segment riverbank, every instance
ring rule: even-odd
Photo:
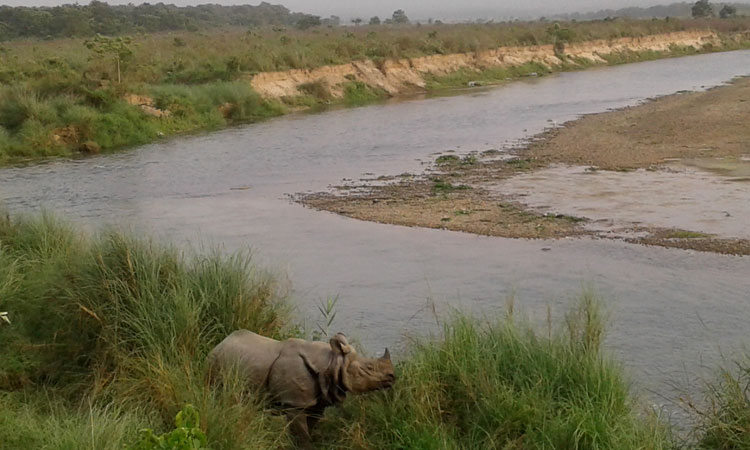
[[[145,427],[158,435],[173,429],[173,417],[189,403],[200,413],[200,420],[182,416],[193,432],[205,434],[207,448],[230,450],[292,448],[284,417],[273,413],[264,398],[228,379],[220,388],[207,384],[204,359],[210,349],[234,329],[245,328],[279,338],[303,334],[287,315],[290,303],[276,277],[253,265],[244,255],[224,256],[218,254],[187,256],[166,246],[111,231],[92,236],[76,232],[73,225],[48,216],[3,218],[0,222],[0,309],[10,321],[0,321],[0,403],[0,435],[8,448],[133,448]],[[560,322],[551,320],[540,328],[529,324],[511,307],[479,321],[460,313],[440,320],[442,330],[431,338],[416,338],[407,348],[391,349],[397,362],[397,382],[392,390],[347,399],[343,405],[329,410],[314,436],[318,448],[506,448],[661,449],[682,448],[661,416],[632,391],[624,369],[602,346],[607,318],[601,301],[585,293]],[[694,408],[697,426],[693,438],[698,448],[718,448],[747,434],[746,376],[726,370],[708,392],[707,404],[687,394],[687,408]],[[335,324],[352,333],[353,324]]]
[[[635,243],[739,255],[750,255],[750,236],[743,234],[748,215],[742,196],[748,179],[743,171],[746,167],[750,134],[744,120],[750,113],[750,79],[741,79],[731,84],[703,92],[683,93],[650,101],[642,105],[585,117],[551,130],[536,138],[523,148],[466,155],[444,154],[423,174],[379,179],[364,183],[339,187],[336,191],[302,196],[299,201],[309,206],[359,219],[399,225],[448,229],[492,236],[547,239],[585,235],[624,240]],[[635,207],[647,199],[649,209]]]
[[[225,30],[207,33],[152,34],[119,41],[101,37],[87,43],[81,40],[23,41],[4,43],[0,55],[0,165],[62,156],[67,157],[112,151],[181,134],[220,129],[229,126],[259,121],[291,112],[340,104],[354,106],[394,96],[473,85],[492,84],[519,77],[540,76],[556,71],[584,69],[593,65],[613,64],[750,47],[749,21],[740,18],[724,21],[631,21],[548,24],[444,25],[424,27],[369,27],[303,31],[285,29]],[[106,54],[107,46],[120,45],[121,58]]]

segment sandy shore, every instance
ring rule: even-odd
[[[702,92],[682,93],[650,101],[638,106],[584,117],[541,135],[524,148],[499,153],[494,151],[462,156],[447,154],[438,158],[432,167],[421,174],[356,185],[340,186],[330,192],[302,196],[298,199],[305,205],[359,219],[399,225],[439,228],[485,235],[521,238],[559,238],[586,235],[625,240],[629,242],[731,254],[750,255],[750,238],[721,222],[750,223],[750,209],[732,206],[750,204],[750,175],[744,175],[750,168],[750,79],[740,79],[731,84]],[[569,175],[556,175],[561,167],[588,174],[623,172],[624,180],[586,197],[574,197]],[[619,201],[616,205],[606,199],[612,190],[628,198],[628,176],[640,177],[639,184],[650,185],[649,174],[662,175],[671,174],[653,192],[637,193],[648,196],[653,212],[627,205],[640,205],[635,191],[630,202]],[[713,213],[712,186],[721,186],[714,195],[724,198],[729,191],[735,197],[725,198],[724,210]],[[685,183],[693,183],[686,173],[689,169],[691,177],[706,180],[706,187],[689,184],[701,196],[693,198],[684,192]],[[518,187],[531,173],[538,178],[524,190]],[[538,200],[545,188],[553,194]],[[590,205],[591,197],[597,197],[597,203]]]

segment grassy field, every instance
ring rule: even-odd
[[[470,25],[323,27],[303,31],[281,27],[245,29],[234,28],[197,32],[159,33],[113,38],[6,41],[0,45],[0,165],[37,158],[102,152],[145,143],[166,136],[257,121],[303,107],[326,105],[332,100],[313,84],[301,97],[272,102],[258,97],[247,81],[257,72],[304,69],[368,59],[378,63],[388,59],[440,54],[474,52],[504,46],[571,43],[599,39],[635,37],[666,32],[709,28],[721,33],[735,33],[750,30],[750,18],[724,20],[700,20],[598,21],[552,25],[544,22]],[[481,74],[459,73],[428,81],[430,89],[460,85],[467,80],[496,81],[534,72],[542,75],[551,69],[539,65],[507,69],[493,69]],[[386,96],[384,92],[374,91],[356,81],[345,87],[344,104],[357,105]],[[667,56],[655,53],[650,55],[630,54],[611,55],[610,64]],[[750,46],[750,37],[741,41],[726,40],[719,50]],[[579,64],[559,70],[586,67]]]
[[[279,338],[300,333],[290,321],[284,289],[273,276],[254,266],[246,255],[222,256],[218,254],[187,256],[176,249],[109,231],[86,237],[66,223],[47,215],[40,217],[17,217],[0,220],[0,310],[9,312],[11,323],[0,322],[0,442],[4,448],[87,449],[121,449],[135,444],[143,427],[161,433],[172,429],[175,415],[188,403],[200,412],[199,432],[205,432],[208,449],[291,449],[284,416],[270,414],[265,399],[242,388],[238,380],[227,380],[219,389],[207,386],[204,363],[206,353],[233,329],[246,328]],[[404,449],[656,449],[677,448],[667,426],[631,392],[623,368],[601,348],[604,328],[600,301],[586,294],[561,322],[537,329],[510,314],[480,321],[459,314],[447,319],[439,336],[413,343],[397,367],[398,382],[391,391],[349,398],[341,408],[331,409],[315,434],[317,448]],[[742,363],[737,368],[722,371],[706,392],[707,400],[694,408],[698,426],[694,432],[694,444],[706,449],[750,449],[749,365]]]

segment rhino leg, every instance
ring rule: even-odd
[[[312,445],[308,425],[308,418],[305,410],[296,409],[286,412],[290,422],[290,430],[293,436],[296,440],[299,448],[306,450],[312,449]]]
[[[310,408],[307,412],[307,423],[308,431],[311,435],[313,429],[318,422],[323,418],[324,412],[324,407],[316,406],[317,407]]]

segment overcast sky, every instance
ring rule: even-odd
[[[501,18],[549,15],[568,12],[582,12],[610,8],[619,8],[629,6],[650,6],[670,3],[675,0],[493,0],[337,0],[266,0],[273,4],[280,3],[295,11],[311,13],[324,16],[335,14],[345,19],[356,17],[368,18],[374,15],[388,18],[395,9],[404,9],[409,17],[414,18],[458,19],[463,18]],[[262,0],[150,0],[150,3],[164,2],[180,5],[193,5],[203,3],[236,4],[258,4]],[[75,3],[75,0],[62,1],[56,0],[0,0],[0,4],[7,4],[13,6],[29,6],[52,5],[66,3]],[[109,4],[142,3],[144,0],[106,0]],[[736,2],[748,3],[750,0],[732,0]],[[83,0],[77,2],[84,4],[89,1]]]

